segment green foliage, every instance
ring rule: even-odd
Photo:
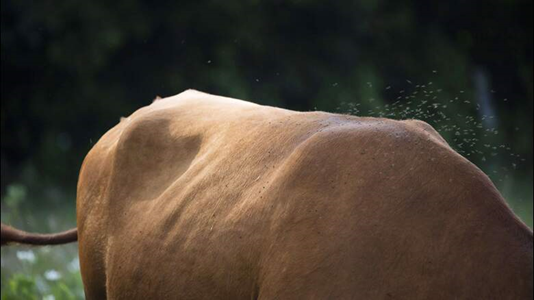
[[[51,290],[51,295],[53,295],[56,300],[62,299],[67,300],[74,300],[78,299],[71,290],[70,290],[68,286],[62,283],[57,283],[59,284],[54,285]]]
[[[5,197],[4,199],[4,203],[11,209],[18,209],[20,205],[24,202],[27,196],[27,191],[25,186],[21,184],[14,184],[16,185],[11,185],[7,188],[7,192]]]
[[[37,282],[40,278],[34,275],[30,276],[28,275],[14,274],[8,281],[6,285],[2,287],[1,300],[32,300],[43,299],[66,300],[73,300],[84,299],[81,294],[76,295],[73,291],[73,287],[61,282],[42,282],[42,288],[38,288]]]
[[[30,277],[23,275],[14,275],[9,281],[6,287],[2,288],[2,300],[37,300],[37,288],[34,279]]]

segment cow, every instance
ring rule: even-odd
[[[318,112],[295,112],[189,90],[176,96],[159,100],[127,117],[103,136],[86,157],[80,172],[77,196],[77,229],[57,236],[32,236],[38,240],[58,243],[78,240],[81,270],[87,299],[533,299],[533,233],[513,213],[488,177],[477,167],[453,150],[431,126],[421,121],[367,118]],[[26,243],[32,235],[2,226],[2,243]],[[4,229],[12,233],[4,240]]]

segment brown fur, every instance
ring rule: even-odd
[[[533,299],[533,274],[532,231],[516,218],[489,179],[475,166],[452,150],[430,126],[422,122],[351,117],[318,112],[300,113],[187,90],[176,97],[160,100],[138,111],[108,132],[89,153],[81,170],[78,191],[78,222],[81,270],[88,299],[492,299]]]

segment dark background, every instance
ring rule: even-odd
[[[530,0],[446,1],[400,0],[320,1],[313,0],[289,1],[152,1],[130,0],[101,1],[61,0],[49,1],[1,0],[1,170],[2,220],[30,229],[55,230],[74,225],[74,203],[77,174],[84,156],[99,138],[122,117],[151,102],[156,95],[171,96],[188,88],[296,110],[321,110],[365,116],[384,116],[398,119],[417,118],[429,122],[461,153],[478,165],[491,177],[517,213],[532,226],[533,6]]]

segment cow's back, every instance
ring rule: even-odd
[[[88,299],[128,299],[299,298],[420,299],[481,298],[518,298],[532,294],[532,233],[515,218],[485,175],[449,148],[439,135],[424,123],[359,118],[321,113],[300,113],[189,91],[172,98],[158,101],[125,119],[102,138],[87,157],[81,172],[78,196],[78,218],[82,271]]]

